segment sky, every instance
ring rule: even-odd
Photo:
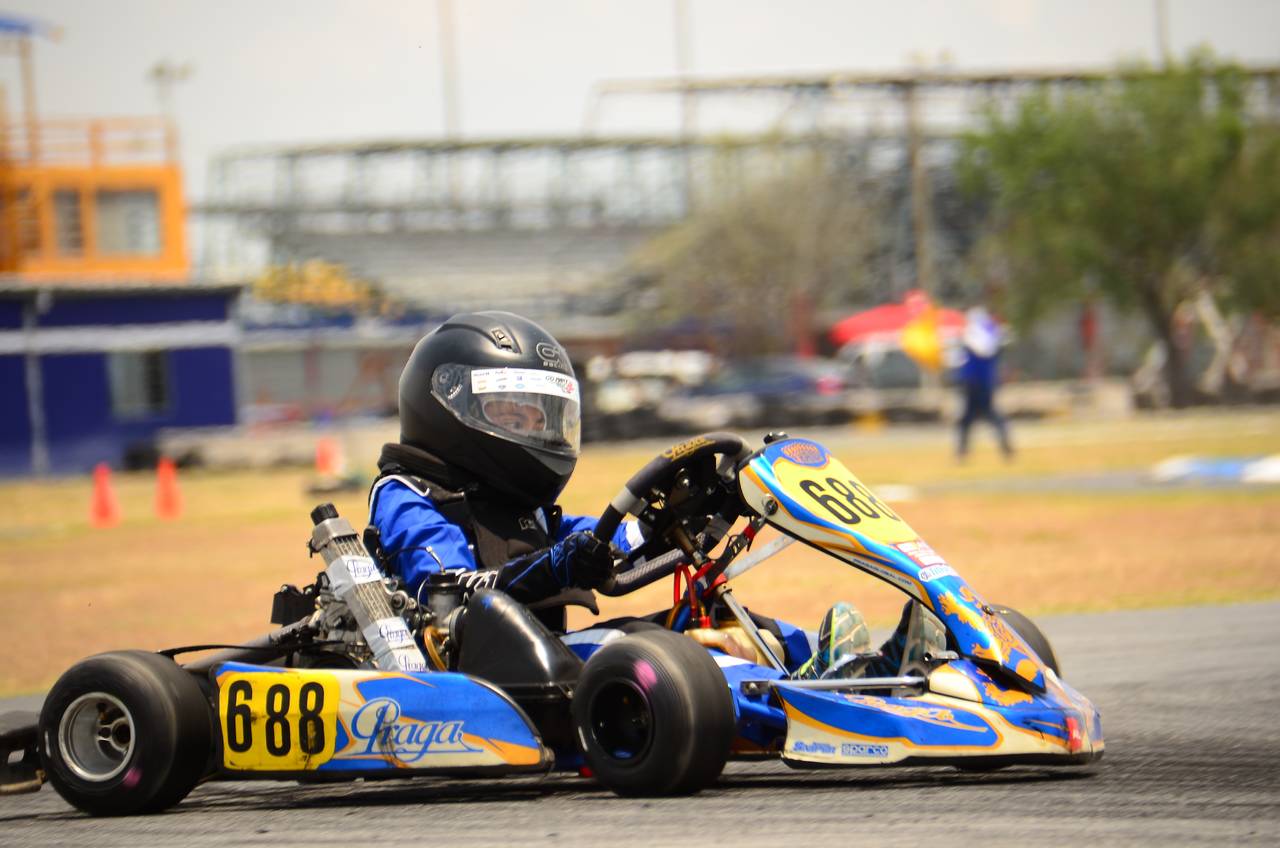
[[[461,135],[468,138],[581,133],[597,86],[602,80],[669,77],[676,74],[675,8],[685,2],[690,35],[689,72],[696,76],[833,71],[889,71],[945,61],[957,69],[1096,67],[1157,56],[1155,0],[678,0],[453,0]],[[445,130],[438,0],[0,0],[0,10],[49,22],[62,29],[60,39],[35,41],[37,101],[42,117],[155,115],[162,110],[147,71],[160,61],[191,65],[190,77],[172,88],[172,112],[180,128],[189,195],[200,198],[211,155],[237,147],[366,139],[443,137]],[[1280,64],[1280,3],[1273,0],[1167,0],[1169,43],[1176,55],[1200,44],[1241,62]],[[596,112],[597,132],[674,131],[678,109],[631,109],[625,100],[612,99]],[[0,80],[10,110],[18,104],[17,60],[0,56]]]

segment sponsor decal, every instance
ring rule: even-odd
[[[343,555],[341,559],[347,570],[353,583],[358,584],[375,582],[382,578],[382,574],[370,557]]]
[[[917,578],[922,582],[926,582],[945,577],[950,577],[959,576],[953,568],[945,564],[922,568]]]
[[[670,461],[677,461],[691,454],[700,448],[713,444],[711,440],[701,436],[675,445],[662,453],[662,456],[666,458]]]
[[[550,395],[572,400],[579,400],[579,383],[572,377],[556,372],[533,369],[499,368],[476,369],[471,372],[471,389],[473,394],[506,393],[517,392]]]
[[[413,635],[401,618],[388,618],[379,620],[373,624],[377,633],[392,649],[407,647],[414,645]]]
[[[827,458],[826,454],[818,445],[808,442],[795,441],[784,444],[780,449],[782,454],[793,462],[802,465],[815,467],[824,465]]]
[[[792,751],[799,753],[814,753],[832,755],[836,754],[836,749],[834,745],[820,742],[811,742],[797,741],[792,744]]]
[[[898,572],[874,562],[864,557],[856,557],[858,566],[872,574],[900,587],[912,597],[916,597],[919,591],[913,582]]]
[[[946,566],[945,560],[939,555],[926,543],[921,538],[912,541],[900,543],[896,546],[898,550],[910,557],[921,566]],[[929,579],[921,576],[922,580]]]
[[[889,753],[889,749],[887,745],[880,744],[858,743],[842,743],[840,752],[842,756],[851,757],[859,757],[882,758],[888,757]]]
[[[553,386],[557,386],[560,390],[559,394],[563,396],[571,398],[576,396],[577,390],[577,382],[572,378],[564,375],[552,374],[546,377],[546,381]]]
[[[398,665],[402,671],[409,672],[426,672],[429,670],[426,662],[418,651],[415,646],[414,651],[399,649],[393,652],[397,658]]]
[[[465,721],[461,720],[441,721],[423,721],[402,717],[401,706],[390,698],[377,698],[366,703],[351,717],[350,728],[354,744],[342,752],[343,757],[368,755],[389,756],[403,763],[411,764],[434,754],[475,752],[479,750],[466,744],[464,740]]]
[[[549,367],[554,367],[561,364],[561,357],[559,348],[556,345],[549,342],[544,341],[539,343],[534,347],[538,355],[543,361],[543,364]]]

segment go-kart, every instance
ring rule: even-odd
[[[326,503],[314,510],[310,549],[327,563],[311,587],[285,587],[275,596],[272,620],[283,627],[249,644],[103,653],[74,665],[53,685],[39,715],[10,714],[0,719],[0,789],[37,790],[46,779],[69,803],[93,815],[156,812],[177,803],[203,780],[269,778],[314,781],[435,775],[511,775],[559,769],[587,773],[620,795],[691,794],[715,782],[729,758],[775,757],[797,768],[937,764],[984,770],[1014,764],[1081,766],[1103,755],[1100,717],[1090,702],[1060,679],[1052,648],[1034,624],[1013,610],[987,604],[953,568],[819,443],[774,433],[755,451],[734,434],[712,433],[674,445],[639,471],[604,510],[594,533],[607,541],[625,517],[634,515],[647,530],[646,541],[624,557],[600,592],[617,597],[672,576],[680,601],[662,614],[557,635],[538,618],[566,597],[528,608],[496,589],[470,593],[446,570],[427,584],[425,598],[414,598],[381,570],[352,526]],[[857,651],[813,674],[811,638],[773,631],[733,596],[732,581],[796,540],[903,590],[915,622],[932,625],[935,639],[904,655],[894,674],[868,675],[881,652]],[[173,658],[199,648],[207,655],[181,665]],[[782,532],[770,541],[754,541],[766,524]]]

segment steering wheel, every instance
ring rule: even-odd
[[[739,435],[719,432],[701,435],[677,444],[659,454],[631,477],[602,513],[592,533],[607,544],[627,514],[639,518],[648,528],[646,541],[628,554],[618,571],[595,590],[609,597],[626,594],[673,573],[687,555],[685,548],[691,545],[702,553],[712,550],[742,511],[734,480],[726,480],[720,467],[729,462],[734,469],[752,453]]]

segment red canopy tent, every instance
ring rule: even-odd
[[[904,328],[923,313],[930,305],[927,296],[918,290],[908,292],[902,303],[886,304],[853,314],[839,321],[831,327],[828,334],[830,339],[837,347],[873,341],[893,343],[898,341]],[[965,325],[965,315],[957,310],[935,307],[935,318],[939,335],[943,338],[959,337],[962,333]]]

